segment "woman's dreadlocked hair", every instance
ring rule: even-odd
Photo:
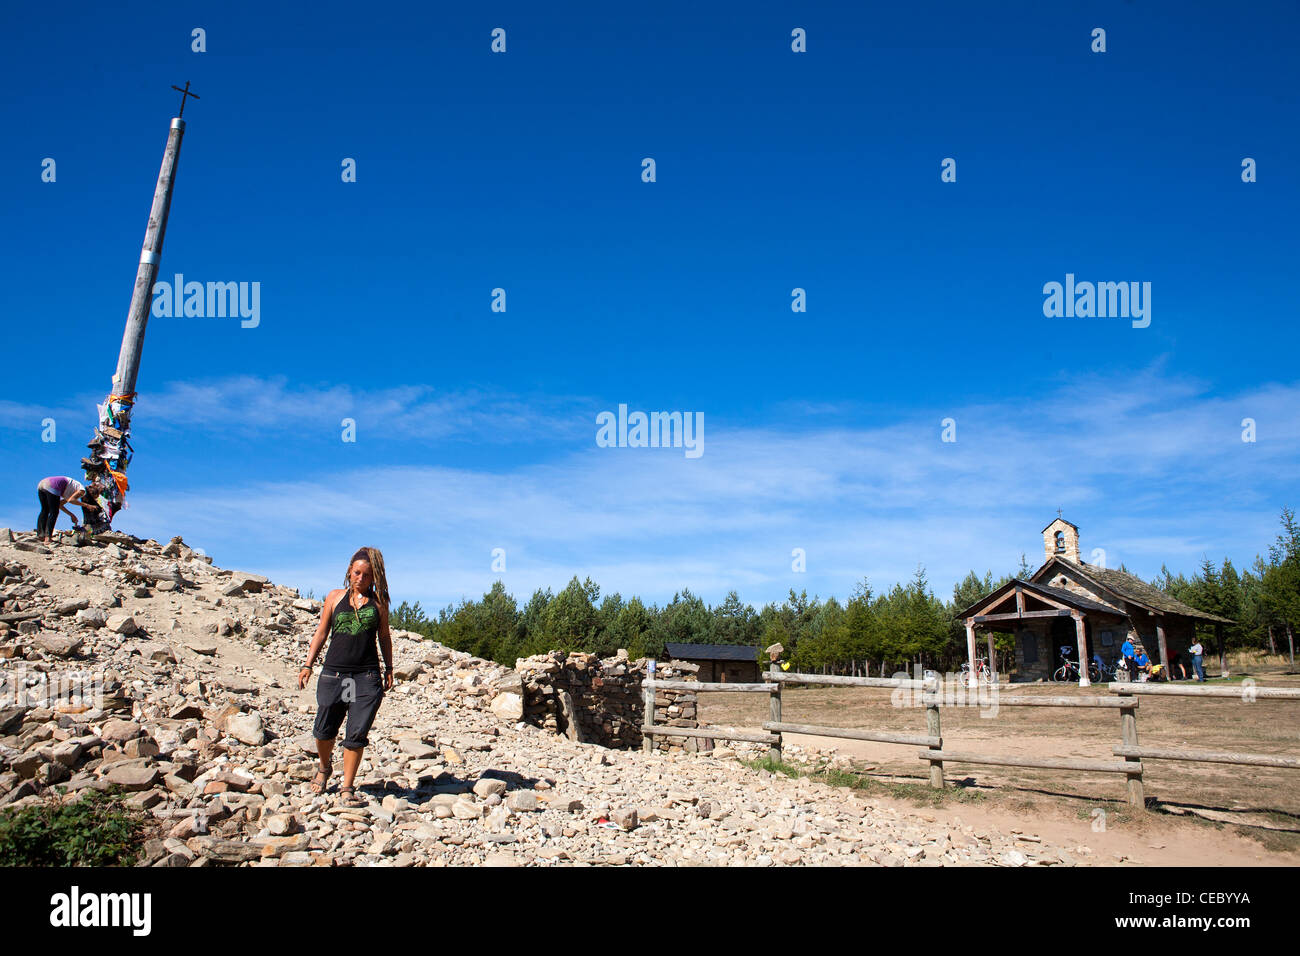
[[[353,564],[359,561],[365,561],[370,565],[372,574],[372,585],[369,593],[386,611],[390,604],[389,595],[382,553],[377,548],[363,547],[356,552],[349,561],[345,576],[345,585],[350,586],[349,573]]]

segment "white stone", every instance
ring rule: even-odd
[[[241,742],[250,745],[259,746],[265,742],[265,733],[260,714],[256,712],[233,714],[226,720],[226,732]]]
[[[522,695],[511,692],[497,694],[491,701],[490,710],[504,721],[512,722],[520,720],[523,716],[524,704]]]

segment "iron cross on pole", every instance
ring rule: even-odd
[[[182,93],[182,101],[178,117],[182,117],[186,98],[192,96],[197,100],[200,98],[189,90],[190,84],[188,80],[185,85],[184,89],[173,84],[171,88]]]

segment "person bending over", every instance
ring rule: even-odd
[[[97,508],[92,499],[86,499],[86,488],[78,481],[67,476],[48,476],[38,483],[38,497],[41,509],[38,517],[37,534],[42,543],[51,543],[60,510],[67,514],[71,520],[74,528],[78,526],[77,518],[69,508],[76,505],[86,508]]]

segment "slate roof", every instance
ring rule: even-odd
[[[1027,594],[1041,594],[1081,611],[1105,614],[1121,618],[1127,617],[1125,613],[1118,608],[1101,603],[1070,590],[1019,579],[1013,579],[981,599],[958,615],[960,620],[977,614],[977,609],[984,607],[991,607],[1006,600],[1007,595],[1013,592],[1016,585],[1020,585]]]
[[[671,659],[694,660],[713,660],[757,662],[759,649],[755,646],[720,644],[686,643],[665,643],[665,651]]]
[[[1028,593],[1041,592],[1061,602],[1085,611],[1091,611],[1125,618],[1125,613],[1120,609],[1086,597],[1068,589],[1045,585],[1033,582],[1018,581]]]
[[[1204,621],[1232,624],[1231,620],[1189,606],[1127,572],[1073,562],[1055,555],[1033,575],[1034,580],[1045,575],[1050,577],[1049,570],[1054,562],[1060,562],[1066,571],[1075,574],[1082,579],[1114,594],[1128,602],[1148,610],[1184,616]]]

